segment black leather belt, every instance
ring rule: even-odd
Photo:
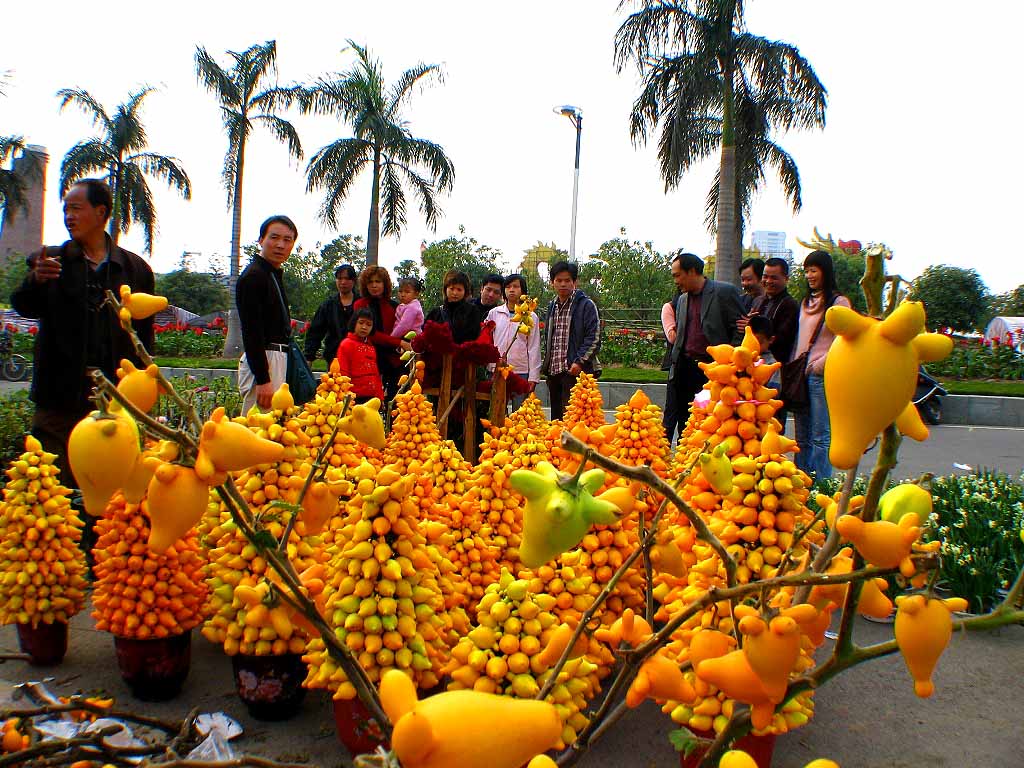
[[[290,345],[281,343],[271,343],[266,346],[267,351],[289,352]]]

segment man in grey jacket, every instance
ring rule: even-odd
[[[673,280],[681,292],[676,304],[676,338],[671,353],[664,423],[669,440],[673,439],[677,422],[680,430],[686,421],[685,413],[696,394],[707,380],[697,363],[711,361],[706,347],[725,343],[738,344],[742,337],[736,323],[743,314],[741,294],[736,286],[708,279],[704,275],[704,262],[694,254],[681,252],[674,257],[671,266]],[[670,423],[669,417],[673,412],[679,416]]]

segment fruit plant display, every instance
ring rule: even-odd
[[[311,406],[295,408],[285,387],[275,394],[273,411],[230,420],[223,413],[173,429],[153,420],[124,392],[98,377],[98,410],[84,422],[85,442],[119,452],[128,468],[100,467],[83,449],[90,503],[108,508],[145,485],[141,509],[178,481],[180,504],[145,542],[166,555],[198,535],[208,546],[215,616],[206,628],[226,650],[275,652],[304,644],[309,686],[327,688],[337,700],[359,699],[389,747],[379,765],[429,768],[454,765],[487,768],[544,768],[585,764],[587,752],[629,708],[651,698],[680,728],[673,740],[703,752],[699,765],[750,768],[753,759],[732,746],[741,737],[786,733],[814,718],[814,690],[856,664],[899,653],[908,669],[903,684],[923,698],[934,694],[933,673],[955,628],[986,629],[1024,621],[1024,572],[1016,576],[1005,599],[987,615],[955,620],[965,601],[935,594],[941,543],[921,539],[927,508],[920,489],[905,489],[881,499],[903,435],[925,440],[927,433],[907,414],[910,394],[883,375],[847,377],[826,374],[837,460],[848,469],[842,491],[812,495],[812,480],[793,464],[794,443],[779,432],[776,392],[766,384],[776,367],[759,361],[756,340],[748,333],[741,344],[710,347],[706,386],[694,401],[676,456],[670,456],[657,407],[640,391],[606,424],[595,380],[581,376],[564,424],[547,424],[535,398],[486,435],[476,469],[438,436],[414,356],[387,435],[373,403],[350,408],[344,382],[326,375]],[[941,353],[941,342],[924,333],[921,307],[895,303],[887,318],[828,311],[826,321],[844,343],[835,359],[842,370],[869,371],[874,358],[886,359],[889,372],[904,372]],[[887,615],[896,609],[892,639],[864,647],[856,642],[855,614]],[[880,452],[863,495],[852,493],[861,452],[879,434]],[[141,431],[174,444],[141,445]],[[882,402],[876,412],[863,398],[870,387]]]

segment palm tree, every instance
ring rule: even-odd
[[[660,122],[659,159],[667,190],[678,185],[683,173],[718,149],[720,153],[717,187],[709,196],[709,204],[714,208],[716,237],[716,279],[737,283],[740,257],[740,227],[744,211],[749,212],[750,196],[764,178],[765,163],[777,165],[791,203],[799,207],[799,178],[794,160],[769,138],[773,130],[823,126],[827,94],[810,65],[794,46],[754,35],[744,30],[744,0],[622,0],[620,7],[639,3],[642,7],[627,17],[615,35],[615,62],[620,72],[631,59],[636,64],[645,83],[630,116],[631,137],[641,144]]]
[[[440,145],[412,135],[401,110],[410,98],[414,88],[421,80],[440,79],[440,66],[420,64],[408,70],[387,90],[380,62],[370,58],[368,51],[350,40],[349,45],[358,59],[350,70],[331,79],[320,79],[301,94],[302,111],[335,115],[352,126],[354,137],[340,139],[322,148],[311,158],[307,170],[307,190],[324,189],[326,193],[321,209],[321,217],[328,225],[337,226],[337,216],[359,173],[368,168],[372,171],[371,202],[367,241],[367,265],[377,264],[382,217],[384,236],[398,235],[406,225],[407,202],[403,181],[411,187],[428,226],[434,229],[441,214],[435,196],[451,191],[455,168]]]
[[[29,203],[26,195],[28,179],[38,175],[42,172],[42,166],[36,153],[27,151],[22,136],[0,136],[0,221],[5,223],[14,218],[19,210],[28,211]]]
[[[61,110],[72,104],[81,107],[103,134],[76,144],[65,154],[60,171],[60,189],[62,196],[74,182],[97,172],[105,175],[113,194],[113,207],[110,218],[109,229],[112,240],[117,245],[120,234],[128,232],[132,223],[142,224],[145,238],[145,251],[151,253],[157,222],[156,210],[146,175],[156,177],[181,194],[185,200],[191,199],[191,183],[177,158],[145,151],[149,140],[140,117],[142,102],[155,88],[143,87],[129,95],[128,102],[118,105],[112,117],[93,96],[81,89],[63,89],[57,92]]]
[[[234,307],[235,287],[240,270],[242,195],[246,142],[257,124],[267,128],[272,135],[287,146],[290,157],[301,159],[303,153],[298,135],[292,124],[274,113],[279,107],[289,102],[296,90],[276,87],[263,88],[264,77],[276,76],[276,41],[271,40],[261,44],[254,44],[243,52],[227,51],[233,63],[225,70],[202,46],[197,46],[195,56],[197,78],[219,101],[223,126],[228,138],[222,176],[232,214],[229,290],[231,302],[227,336],[223,355],[227,357],[238,357],[241,345],[240,327]]]

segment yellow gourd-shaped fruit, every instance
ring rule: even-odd
[[[879,518],[896,524],[907,513],[915,513],[919,521],[926,521],[932,511],[933,505],[932,496],[929,490],[914,483],[903,483],[892,488],[880,497],[878,504]]]
[[[839,764],[829,759],[819,758],[807,764],[804,768],[840,768]]]
[[[884,590],[888,588],[888,584],[884,578],[865,579],[856,611],[862,615],[880,619],[886,618],[891,614],[893,607],[892,601],[885,595]]]
[[[262,438],[243,425],[226,418],[224,408],[219,406],[211,415],[210,420],[203,425],[195,467],[197,476],[211,484],[219,484],[224,481],[224,473],[243,470],[256,465],[275,462],[281,459],[285,448],[282,444]]]
[[[622,642],[626,642],[629,646],[635,648],[648,639],[653,632],[649,623],[641,616],[637,616],[631,608],[627,608],[619,618],[606,628],[598,628],[595,632],[595,638],[607,644],[613,649],[617,649]]]
[[[801,645],[801,634],[799,626],[795,620],[787,616],[777,616],[767,623],[759,616],[744,616],[739,623],[740,632],[744,635],[743,650],[751,667],[761,680],[770,699],[777,704],[784,696],[789,677],[798,659]]]
[[[921,302],[905,301],[883,321],[861,315],[846,307],[834,306],[826,311],[825,323],[836,336],[826,359],[824,381],[831,425],[830,461],[836,468],[847,469],[854,467],[871,442],[885,427],[894,422],[902,433],[919,441],[927,438],[928,432],[911,401],[915,389],[919,363],[941,360],[952,351],[952,339],[941,334],[925,333],[925,310]]]
[[[151,527],[148,545],[155,553],[163,553],[200,521],[206,510],[209,494],[209,488],[205,481],[198,477],[193,468],[162,462],[159,458],[151,457],[145,460],[153,465],[154,473],[148,489],[148,505]]]
[[[796,441],[780,434],[774,423],[770,423],[761,439],[761,450],[763,455],[767,455],[781,454],[793,451],[796,447]]]
[[[338,496],[332,493],[327,483],[320,481],[312,483],[308,489],[302,503],[303,512],[302,519],[305,525],[306,535],[315,535],[319,534],[328,520],[338,512]]]
[[[174,441],[164,440],[159,443],[156,449],[140,454],[131,473],[123,486],[122,491],[126,502],[133,504],[139,503],[145,495],[157,464],[153,463],[147,464],[146,459],[153,455],[166,462],[174,461],[178,457],[179,447]]]
[[[159,377],[159,367],[154,363],[144,369],[137,369],[129,359],[122,359],[121,364],[117,371],[118,379],[117,390],[123,394],[131,403],[144,413],[149,412],[156,403],[160,392]]]
[[[381,703],[394,726],[391,744],[403,768],[519,768],[536,755],[553,747],[559,742],[562,726],[554,705],[547,702],[520,699],[468,690],[448,691],[417,702],[414,683],[405,673],[393,669],[385,673],[380,684]]]
[[[166,297],[137,292],[133,293],[128,285],[122,285],[120,289],[121,304],[126,308],[134,320],[139,320],[147,318],[167,308],[168,302]]]
[[[696,698],[696,693],[681,671],[679,665],[659,653],[655,653],[642,664],[627,692],[625,700],[628,707],[635,708],[647,698],[663,701],[671,700],[686,703],[693,702]]]
[[[930,697],[934,691],[931,675],[938,660],[950,641],[952,630],[951,610],[963,610],[967,603],[961,599],[942,600],[927,599],[923,594],[897,597],[897,612],[894,626],[895,638],[908,669],[915,682],[915,694],[920,697]]]
[[[728,653],[735,643],[735,639],[721,631],[710,629],[704,629],[695,633],[690,639],[689,652],[689,659],[695,671],[701,662],[707,659],[720,657]]]
[[[731,493],[733,485],[733,470],[731,460],[726,454],[726,447],[724,443],[720,443],[709,453],[704,453],[699,456],[699,464],[701,473],[715,492],[720,495],[725,496]]]
[[[730,750],[722,755],[717,768],[758,768],[756,761],[745,752],[740,750]]]
[[[383,421],[380,415],[381,402],[379,398],[373,398],[362,404],[356,405],[352,408],[350,413],[340,420],[339,429],[347,433],[367,446],[381,450],[385,449],[386,443]]]
[[[120,408],[107,413],[94,411],[79,422],[72,431],[68,443],[68,462],[82,493],[86,512],[95,517],[101,516],[111,496],[125,484],[134,469],[140,453],[138,426],[127,412]]]
[[[557,768],[557,764],[549,757],[547,755],[541,754],[532,759],[527,766],[527,768]]]
[[[701,680],[717,687],[728,697],[749,704],[751,708],[751,722],[756,729],[766,728],[771,722],[774,707],[761,679],[751,666],[743,649],[738,649],[721,656],[706,659],[697,666],[696,673]]]
[[[290,386],[286,383],[282,383],[278,390],[272,395],[271,408],[275,411],[285,411],[294,406],[295,402],[290,390]]]
[[[893,568],[899,566],[902,572],[909,567],[909,573],[903,573],[908,577],[913,575],[915,569],[909,558],[912,545],[920,536],[917,515],[910,513],[901,518],[898,524],[882,520],[865,523],[858,516],[848,514],[837,519],[836,528],[843,537],[851,542],[867,563],[880,568]]]

